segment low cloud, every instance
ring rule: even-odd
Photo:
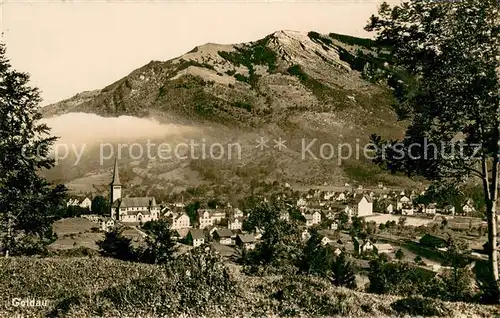
[[[171,123],[163,123],[151,118],[139,118],[130,116],[110,117],[102,117],[94,114],[82,113],[70,113],[59,116],[45,119],[42,120],[51,128],[51,135],[60,137],[56,144],[89,144],[106,142],[129,141],[145,138],[162,138],[180,136],[193,133],[198,132],[197,128]]]

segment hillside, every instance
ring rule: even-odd
[[[141,175],[128,164],[132,161],[124,154],[123,169],[133,174],[140,191],[150,191],[155,184],[165,188],[183,188],[204,183],[219,184],[247,184],[251,179],[289,182],[293,184],[310,185],[354,183],[373,184],[380,182],[399,185],[412,184],[408,179],[391,177],[382,172],[363,157],[363,148],[372,132],[392,138],[401,137],[404,128],[391,109],[392,97],[388,88],[367,81],[361,72],[366,61],[357,57],[358,52],[373,53],[371,41],[336,34],[322,35],[314,32],[278,31],[258,41],[232,45],[204,44],[179,57],[168,61],[153,61],[103,89],[79,94],[70,99],[42,108],[47,121],[69,113],[90,113],[105,117],[130,116],[197,128],[198,134],[179,135],[174,138],[160,138],[156,136],[155,141],[175,144],[188,139],[204,140],[208,143],[238,143],[241,147],[241,159],[235,160],[218,159],[160,160],[139,160],[144,169]],[[54,180],[73,181],[74,188],[84,189],[86,183],[97,184],[85,178],[95,178],[102,173],[98,171],[111,166],[111,160],[96,170],[96,148],[86,148],[85,158],[75,170],[64,162],[50,175]],[[265,152],[256,149],[256,141],[261,137],[271,141]],[[286,149],[277,150],[272,142],[280,137],[286,140]],[[350,144],[352,155],[339,163],[339,156],[348,156],[347,146],[339,149],[340,144]],[[316,139],[310,149],[317,159],[304,152],[304,146]],[[150,136],[142,135],[141,143]],[[125,129],[135,129],[132,124]]]
[[[159,317],[164,315],[180,317],[197,316],[221,317],[248,316],[277,316],[384,317],[402,316],[406,314],[430,317],[493,317],[500,312],[495,307],[461,303],[448,303],[434,300],[404,299],[400,297],[376,295],[335,287],[327,282],[305,276],[285,277],[250,277],[242,275],[234,265],[229,265],[229,278],[232,283],[228,286],[217,280],[215,290],[206,289],[213,285],[209,281],[218,277],[204,277],[193,285],[188,276],[178,276],[158,266],[125,262],[97,257],[85,258],[47,258],[43,259],[23,258],[0,259],[0,299],[5,306],[0,307],[0,317],[11,317],[15,315],[42,317],[107,317],[140,316]],[[12,305],[14,299],[35,299],[43,302],[41,307],[16,307]],[[209,297],[203,293],[209,290]]]

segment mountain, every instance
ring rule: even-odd
[[[399,186],[414,183],[406,178],[390,176],[373,165],[363,155],[363,148],[372,132],[393,138],[402,137],[405,123],[398,122],[392,108],[393,99],[389,88],[370,80],[369,66],[382,61],[373,50],[374,44],[371,40],[336,34],[322,35],[315,32],[278,31],[255,42],[227,45],[209,43],[198,46],[180,57],[166,61],[153,61],[103,89],[79,94],[69,99],[41,108],[48,123],[69,114],[92,114],[107,118],[134,118],[138,120],[152,120],[156,123],[188,127],[189,132],[177,133],[164,138],[157,135],[150,139],[147,132],[134,138],[142,143],[149,139],[175,146],[187,140],[204,141],[208,147],[216,142],[224,145],[237,143],[241,148],[241,158],[228,158],[229,148],[222,158],[193,159],[202,153],[201,145],[190,159],[173,158],[168,160],[137,158],[125,153],[120,161],[125,180],[131,183],[130,188],[142,192],[150,192],[156,189],[181,189],[202,184],[226,185],[235,190],[245,188],[251,180],[288,182],[306,187],[324,184],[337,185],[345,182],[371,184],[382,182]],[[83,190],[90,182],[93,189],[101,189],[109,181],[112,159],[101,162],[96,155],[98,144],[94,139],[77,167],[71,167],[72,157],[62,161],[49,175],[52,179],[67,182],[71,188]],[[339,149],[347,157],[349,144],[353,155],[339,163]],[[256,147],[261,138],[269,141],[262,150]],[[133,130],[135,125],[130,123],[122,129]],[[287,141],[278,147],[279,137]],[[119,137],[112,142],[120,142]]]

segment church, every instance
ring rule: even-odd
[[[128,223],[141,223],[157,220],[160,213],[160,207],[156,202],[154,197],[122,197],[122,186],[119,179],[118,162],[116,158],[115,160],[112,182],[110,184],[110,198],[111,206],[110,210],[111,218],[117,221]]]

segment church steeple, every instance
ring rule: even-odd
[[[118,167],[118,163],[117,158],[115,158],[114,169],[112,182],[109,184],[112,186],[118,186],[122,185],[120,183]]]
[[[110,212],[111,216],[114,220],[117,216],[116,209],[119,208],[120,203],[121,195],[121,185],[119,177],[118,165],[118,161],[115,157],[115,161],[112,182],[111,180],[110,187],[110,194],[109,192],[110,200]]]

